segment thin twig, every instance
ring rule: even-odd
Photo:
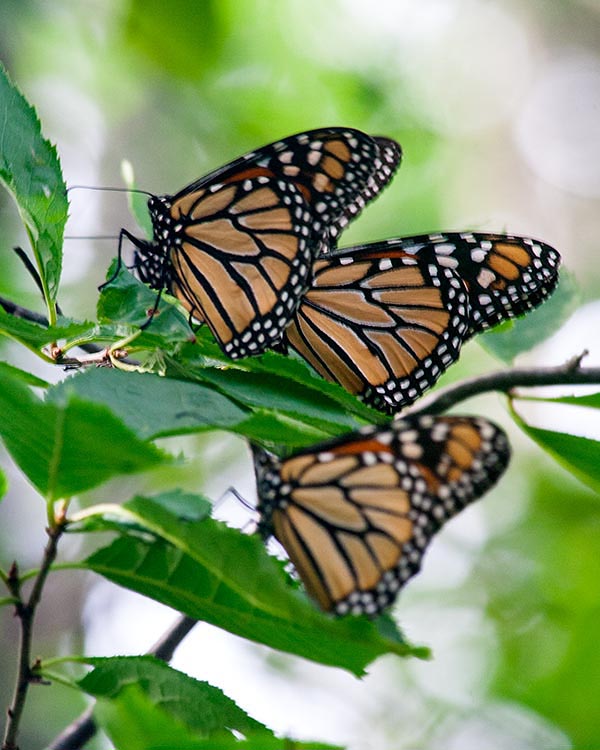
[[[79,343],[77,347],[92,356],[84,359],[61,356],[58,349],[52,354],[57,364],[62,365],[68,368],[79,367],[87,365],[103,364],[107,364],[110,360],[107,347],[92,343]],[[16,317],[36,323],[48,328],[48,320],[44,315],[23,307],[1,296],[0,297],[0,305],[7,313]],[[135,364],[135,362],[126,358],[126,352],[118,350],[111,353],[114,358]]]
[[[48,746],[47,750],[79,750],[96,734],[97,728],[93,718],[93,706],[90,706],[77,718]],[[166,662],[170,661],[176,648],[195,625],[198,620],[182,615],[154,645],[147,653]]]
[[[7,584],[11,594],[16,598],[15,612],[21,624],[18,659],[18,669],[14,695],[8,713],[8,717],[2,750],[18,750],[17,740],[20,723],[29,687],[35,677],[32,667],[31,651],[33,624],[37,608],[40,601],[44,585],[51,566],[56,557],[58,541],[63,531],[63,526],[59,524],[47,530],[48,538],[39,572],[34,582],[32,590],[28,600],[24,601],[21,595],[21,585],[16,564],[13,564],[9,573]]]
[[[580,364],[587,351],[560,366],[549,368],[518,368],[470,378],[442,389],[420,400],[417,406],[409,410],[409,414],[438,414],[473,396],[492,391],[508,393],[516,388],[564,385],[600,385],[600,368],[596,367],[582,368]]]
[[[175,650],[181,642],[197,623],[197,619],[182,615],[171,627],[154,645],[147,653],[150,654],[163,661],[168,662],[172,659]]]

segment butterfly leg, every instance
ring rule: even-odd
[[[120,232],[119,236],[117,258],[117,265],[113,274],[106,281],[99,285],[98,290],[101,291],[107,286],[111,284],[117,277],[123,264],[122,251],[123,238],[130,240],[136,247],[140,247],[140,240],[133,235],[127,230],[123,228]]]

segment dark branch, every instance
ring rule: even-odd
[[[417,407],[410,410],[410,414],[438,414],[473,396],[492,391],[511,393],[517,388],[522,388],[563,385],[600,385],[600,368],[582,368],[580,365],[585,353],[576,357],[563,365],[551,368],[517,368],[467,379],[440,390],[420,400]]]
[[[15,317],[20,318],[34,322],[43,326],[48,327],[48,319],[43,315],[18,305],[10,300],[0,296],[0,305],[7,313],[12,315]]]
[[[33,264],[25,252],[21,247],[17,246],[12,249],[19,258],[32,278],[42,296],[42,300],[44,297],[44,291],[42,281],[38,271]]]
[[[8,713],[8,717],[2,750],[18,750],[17,739],[22,715],[29,687],[35,677],[32,668],[31,649],[34,619],[48,573],[56,557],[58,542],[64,528],[60,524],[48,529],[48,540],[44,553],[42,564],[34,582],[33,588],[27,601],[23,600],[21,593],[21,585],[16,565],[12,566],[8,578],[7,584],[10,591],[17,601],[15,611],[21,625],[20,634],[18,660],[18,669],[14,695]]]
[[[172,659],[174,652],[178,646],[186,636],[193,628],[198,621],[188,616],[182,615],[174,624],[153,646],[148,653],[163,661],[168,662]]]

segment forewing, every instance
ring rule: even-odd
[[[251,179],[244,179],[197,190],[173,202],[170,208],[170,220],[177,239],[170,248],[172,272],[171,292],[180,299],[195,319],[207,322],[225,353],[234,358],[258,353],[279,339],[310,283],[312,254],[308,215],[302,195],[291,183],[261,175]]]
[[[315,257],[320,251],[329,249],[331,243],[351,220],[357,216],[368,201],[373,200],[392,178],[400,163],[401,149],[395,141],[381,137],[372,137],[356,129],[333,127],[302,132],[266,145],[215,170],[182,190],[174,199],[177,200],[201,188],[246,178],[253,179],[257,170],[263,170],[273,178],[282,178],[294,184],[302,194],[310,211],[312,231],[319,241],[315,248]]]

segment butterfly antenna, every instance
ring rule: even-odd
[[[64,238],[66,240],[109,240],[114,241],[119,239],[119,237],[115,235],[96,235],[92,236],[84,235],[65,235]]]
[[[238,501],[244,507],[249,510],[253,512],[256,510],[255,506],[246,500],[236,488],[231,485],[225,492],[222,497],[223,498],[226,494],[231,493]]]
[[[116,187],[103,187],[83,185],[71,185],[66,190],[67,194],[71,191],[80,189],[85,190],[126,193],[136,193],[145,195],[153,198],[153,193],[141,189]]]

